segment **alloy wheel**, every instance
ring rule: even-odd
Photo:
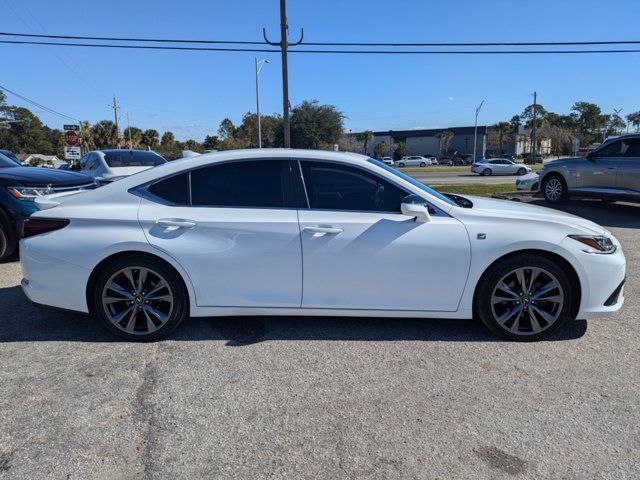
[[[548,180],[545,185],[545,195],[549,201],[557,201],[561,199],[563,192],[563,186],[561,182],[558,178],[553,177]]]
[[[113,274],[105,284],[101,294],[102,306],[107,317],[113,326],[126,333],[134,335],[148,335],[158,330],[170,319],[175,303],[174,294],[167,280],[157,272],[147,267],[131,266],[122,269]]]
[[[496,322],[504,329],[513,334],[525,336],[538,334],[550,328],[558,319],[563,309],[564,301],[564,294],[561,284],[555,276],[543,268],[535,267],[521,267],[511,271],[501,278],[494,288],[491,297],[491,311]]]

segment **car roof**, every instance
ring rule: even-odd
[[[152,153],[158,155],[160,155],[158,153],[152,150],[134,149],[102,149],[100,150],[95,150],[89,153],[91,153],[95,152],[107,154],[112,154],[125,152],[138,153]]]

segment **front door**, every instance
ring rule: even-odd
[[[617,172],[619,164],[620,150],[622,146],[620,141],[614,141],[593,152],[588,158],[584,159],[583,164],[579,166],[577,170],[576,185],[578,189],[596,190],[596,191],[612,189],[616,189],[616,182]]]
[[[177,260],[188,274],[195,289],[196,301],[199,306],[250,307],[300,307],[302,292],[302,259],[297,212],[291,195],[289,162],[277,160],[227,162],[201,168],[161,181],[151,187],[140,204],[139,219],[149,242]]]
[[[413,311],[457,311],[470,264],[470,244],[465,227],[457,220],[434,209],[430,222],[420,223],[400,213],[400,202],[409,193],[369,171],[353,166],[329,162],[301,161],[303,176],[310,208],[299,211],[304,264],[303,273],[303,308],[398,310]]]

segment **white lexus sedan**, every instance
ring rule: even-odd
[[[42,207],[24,223],[20,250],[24,292],[34,303],[93,314],[111,331],[129,340],[156,340],[166,336],[189,316],[257,315],[411,317],[462,319],[477,317],[496,334],[514,340],[536,340],[545,337],[570,319],[608,316],[622,306],[626,262],[619,242],[605,229],[589,221],[554,210],[513,202],[441,194],[379,161],[355,154],[301,150],[265,149],[213,153],[171,162],[88,192],[44,197],[37,202]],[[413,288],[389,289],[388,284],[406,284]]]
[[[508,159],[498,158],[492,158],[472,163],[471,172],[479,174],[484,176],[489,175],[517,175],[521,176],[531,172],[531,168],[526,165],[516,163]]]

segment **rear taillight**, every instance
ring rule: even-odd
[[[22,224],[22,229],[21,234],[22,238],[27,238],[33,236],[58,230],[63,228],[71,222],[65,219],[47,219],[31,218],[25,220]]]

